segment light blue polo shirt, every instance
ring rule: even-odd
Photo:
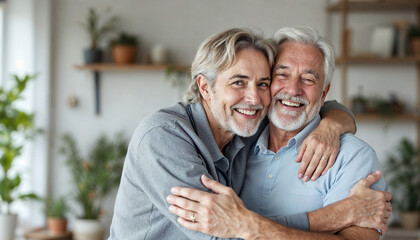
[[[340,137],[340,150],[334,165],[326,174],[315,181],[302,182],[297,176],[300,163],[295,162],[298,150],[305,138],[318,126],[320,119],[319,115],[300,132],[288,142],[287,146],[282,147],[277,153],[268,150],[269,134],[269,125],[261,134],[253,150],[251,150],[248,159],[245,181],[240,196],[248,209],[266,217],[276,217],[311,211],[318,209],[347,197],[354,184],[376,170],[381,170],[375,151],[366,143],[351,134],[345,134]],[[384,191],[387,187],[382,176],[378,182],[372,185],[372,189]]]

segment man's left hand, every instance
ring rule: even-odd
[[[189,188],[175,187],[171,189],[172,195],[167,196],[167,202],[171,204],[169,208],[169,211],[179,216],[178,221],[182,226],[190,230],[201,232],[222,238],[234,238],[244,232],[243,228],[247,226],[246,219],[250,211],[244,205],[241,199],[235,193],[232,189],[210,179],[203,175],[201,179],[204,185],[215,193],[211,193]]]

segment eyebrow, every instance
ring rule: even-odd
[[[320,79],[319,75],[316,71],[312,70],[308,69],[310,70],[305,70],[304,72],[312,75],[318,80]],[[274,71],[281,69],[290,69],[290,67],[283,65],[277,65],[274,67]]]
[[[244,79],[249,79],[249,77],[245,75],[237,74],[236,74],[229,78],[230,80],[233,79],[237,78]]]
[[[305,70],[305,74],[306,73],[314,75],[314,76],[318,81],[320,79],[319,75],[316,71],[312,70]]]
[[[236,78],[243,79],[249,79],[249,77],[247,75],[237,74],[229,78],[231,80]],[[264,77],[259,80],[261,81],[271,81],[271,78],[269,77]]]

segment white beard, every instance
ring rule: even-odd
[[[271,122],[276,127],[285,131],[289,132],[298,130],[302,128],[307,124],[314,119],[317,114],[319,114],[320,108],[321,108],[322,96],[319,99],[316,105],[308,115],[304,109],[301,112],[297,111],[290,111],[285,109],[277,110],[276,108],[277,104],[280,104],[277,99],[290,100],[299,103],[304,104],[306,107],[310,102],[306,99],[299,97],[290,96],[290,95],[282,93],[278,93],[273,97],[271,105],[269,111],[269,118]]]

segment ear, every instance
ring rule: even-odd
[[[204,100],[210,101],[210,90],[211,92],[210,84],[205,76],[201,74],[200,73],[197,77],[197,84],[201,95]]]
[[[328,92],[329,92],[330,88],[330,84],[328,84],[325,88],[322,94],[322,105],[323,105]]]

